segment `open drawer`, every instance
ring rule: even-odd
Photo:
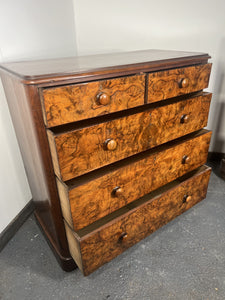
[[[65,221],[65,224],[70,252],[78,266],[86,276],[124,251],[176,217],[181,214],[206,197],[207,188],[211,170],[208,166],[203,166],[158,189],[131,203],[109,215],[84,228],[77,232],[73,231]]]

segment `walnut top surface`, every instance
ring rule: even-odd
[[[30,84],[35,83],[39,83],[42,81],[49,81],[55,78],[65,76],[72,76],[76,75],[81,76],[94,76],[102,74],[121,72],[138,71],[148,71],[157,67],[159,67],[163,64],[171,67],[176,66],[175,62],[192,63],[200,63],[210,58],[210,57],[207,53],[160,50],[150,49],[152,50],[147,50],[127,52],[81,56],[41,60],[10,62],[0,64],[0,70],[8,72],[24,81],[26,83]]]

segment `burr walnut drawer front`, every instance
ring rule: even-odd
[[[181,214],[206,197],[207,189],[211,168],[204,166],[187,175],[167,185],[124,207],[111,215],[104,218],[82,230],[76,233],[65,223],[70,251],[79,268],[83,271],[84,275],[88,275],[95,270],[147,236],[176,217]]]
[[[134,76],[130,76],[113,79],[104,80],[80,84],[76,84],[64,86],[43,89],[41,92],[42,94],[42,103],[45,122],[47,127],[51,127],[90,118],[103,115],[114,112],[129,109],[144,104],[145,88],[145,75],[136,75]]]
[[[205,64],[201,65],[188,67],[169,70],[157,72],[149,73],[147,81],[148,83],[148,102],[150,103],[170,98],[185,94],[186,94],[198,91],[208,87],[209,80],[211,69],[212,64]]]
[[[76,231],[92,223],[135,200],[169,182],[202,165],[206,162],[211,133],[205,130],[199,132],[183,138],[178,141],[169,143],[169,145],[158,147],[136,157],[132,160],[124,161],[122,165],[117,163],[117,165],[105,170],[99,170],[93,173],[71,181],[66,184],[57,179],[59,193],[63,215],[70,226]]]
[[[168,105],[162,105],[161,107],[149,108],[142,112],[123,117],[85,128],[73,130],[69,132],[59,134],[55,134],[51,131],[48,132],[49,140],[52,153],[54,158],[53,162],[56,175],[64,181],[65,181],[101,167],[133,155],[200,129],[207,125],[208,115],[211,97],[210,93],[204,93],[200,96],[191,98],[187,100],[177,101]]]

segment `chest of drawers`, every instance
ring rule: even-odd
[[[207,124],[211,94],[203,91],[208,85],[211,68],[208,55],[203,53],[152,50],[48,60],[1,64],[1,76],[8,102],[36,209],[35,214],[47,239],[63,269],[69,271],[78,266],[86,276],[197,203],[205,198],[211,169],[203,164],[206,162],[211,132],[203,129]]]

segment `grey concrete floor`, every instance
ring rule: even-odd
[[[1,272],[0,287],[0,299],[63,299],[67,300],[72,299],[88,300],[97,299],[139,299],[155,299],[159,300],[168,299],[210,299],[225,299],[225,182],[214,174],[212,174],[206,199],[156,232],[122,254],[87,277],[84,277],[78,269],[68,274],[61,270],[32,216],[28,219],[0,254],[0,268]]]

